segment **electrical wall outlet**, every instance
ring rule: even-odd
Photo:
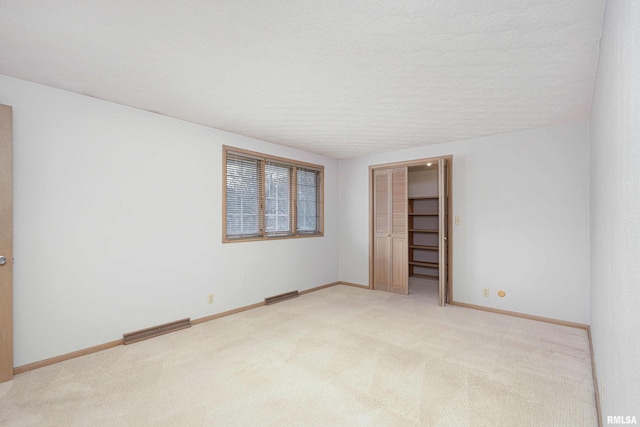
[[[483,288],[482,293],[483,297],[488,297],[490,296],[489,289],[490,288]]]
[[[506,292],[503,290],[499,290],[498,292],[498,296],[502,298],[506,296]]]
[[[208,297],[208,304],[213,304],[214,300],[214,296],[213,294],[209,294]]]

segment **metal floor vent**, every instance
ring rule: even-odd
[[[148,339],[179,330],[191,327],[190,318],[184,319],[164,324],[148,328],[141,330],[123,334],[123,344],[125,345]]]
[[[269,305],[272,304],[286,300],[298,297],[299,295],[298,290],[278,295],[266,298],[265,299],[265,305]]]

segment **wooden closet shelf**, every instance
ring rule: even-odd
[[[413,265],[417,266],[426,267],[438,268],[439,264],[437,263],[429,262],[415,261],[411,261],[410,260],[409,265]]]
[[[424,233],[437,233],[440,231],[437,229],[410,229],[407,231],[411,232]]]
[[[427,200],[431,199],[431,200],[440,198],[437,196],[425,196],[423,197],[410,197],[407,199],[412,200]]]
[[[429,279],[436,279],[439,277],[438,273],[431,274],[415,273],[409,277],[412,277]]]
[[[436,212],[437,213],[410,213],[407,215],[412,216],[437,216],[440,214]]]
[[[411,249],[428,250],[435,250],[435,251],[439,250],[439,247],[437,246],[416,245],[409,245],[410,250]]]

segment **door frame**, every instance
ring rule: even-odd
[[[8,381],[13,379],[13,183],[13,160],[12,141],[13,137],[12,124],[12,107],[0,104],[0,254],[6,258],[6,264],[0,266],[0,383]]]
[[[419,166],[430,162],[433,163],[441,159],[445,160],[447,163],[446,185],[447,189],[447,207],[448,211],[447,226],[448,230],[447,241],[447,294],[446,303],[450,303],[454,302],[453,293],[453,213],[452,207],[453,199],[452,170],[453,172],[453,155],[441,156],[389,163],[384,164],[370,165],[368,170],[369,182],[369,285],[369,289],[373,290],[374,272],[374,176],[375,170],[403,167]]]

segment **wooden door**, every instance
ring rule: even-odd
[[[390,169],[374,170],[374,250],[373,285],[374,289],[388,291],[401,294],[408,295],[408,268],[407,191],[407,167]]]
[[[391,251],[390,244],[390,199],[389,170],[376,170],[374,173],[374,249],[373,288],[378,290],[390,291],[390,255]]]
[[[13,308],[12,276],[13,258],[13,228],[12,221],[13,215],[12,192],[12,111],[11,107],[0,104],[0,258],[0,280],[0,383],[11,380],[13,376]]]
[[[407,209],[408,201],[408,168],[403,167],[390,170],[391,194],[391,222],[390,226],[391,230],[390,236],[391,242],[391,292],[408,295],[408,213]]]
[[[448,183],[447,160],[442,158],[438,160],[438,171],[439,217],[439,273],[439,305],[444,306],[448,300],[448,275],[448,221]]]

